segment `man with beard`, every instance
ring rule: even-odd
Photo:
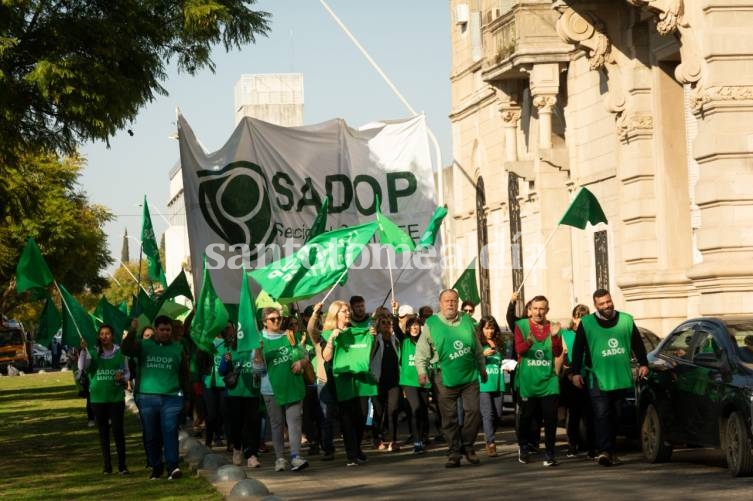
[[[577,330],[573,348],[572,365],[572,382],[578,389],[587,386],[592,404],[595,432],[596,448],[600,451],[597,462],[603,466],[611,466],[621,463],[614,453],[616,428],[616,407],[634,385],[631,367],[631,349],[639,363],[638,377],[644,378],[648,373],[648,364],[646,351],[632,316],[624,312],[616,312],[610,293],[604,289],[598,289],[593,294],[595,312],[582,318]]]

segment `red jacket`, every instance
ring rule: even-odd
[[[514,338],[515,350],[519,358],[531,348],[532,341],[525,341],[522,333],[516,324],[514,334]],[[528,319],[531,334],[537,341],[543,341],[546,337],[550,335],[550,323],[548,322],[542,326],[533,322],[532,320]],[[563,352],[562,338],[558,335],[552,335],[552,345],[553,355],[555,358],[561,356]]]

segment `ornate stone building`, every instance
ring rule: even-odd
[[[631,312],[645,326],[662,335],[687,316],[740,314],[753,311],[753,29],[753,0],[452,0],[452,120],[455,164],[447,178],[446,197],[453,217],[449,233],[469,255],[489,245],[489,269],[480,273],[483,308],[501,318],[512,290],[529,274],[524,290],[528,298],[541,293],[549,296],[553,318],[566,318],[576,301],[590,305],[594,288],[609,287],[619,308]],[[583,185],[596,195],[610,222],[582,230],[557,225],[575,191]],[[549,236],[553,236],[535,268],[533,262]]]

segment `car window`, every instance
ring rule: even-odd
[[[694,331],[692,327],[687,328],[669,335],[671,336],[662,347],[659,355],[667,356],[672,358],[689,359],[689,354],[694,336]]]
[[[720,349],[716,341],[711,333],[699,329],[695,334],[695,340],[693,348],[693,353],[692,357],[695,358],[699,354],[713,354],[718,356]]]
[[[738,356],[743,362],[749,365],[753,365],[753,324],[749,323],[729,323],[726,325],[730,334],[738,348]]]

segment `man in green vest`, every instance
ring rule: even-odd
[[[529,463],[529,444],[539,442],[540,433],[538,423],[539,415],[543,419],[545,434],[545,449],[543,465],[547,467],[556,466],[555,451],[558,406],[560,389],[556,366],[556,360],[563,355],[562,341],[559,335],[559,325],[550,323],[546,317],[549,310],[547,298],[540,295],[533,298],[528,309],[529,317],[515,321],[514,341],[518,362],[515,382],[518,387],[520,415],[518,428],[519,462]]]
[[[578,388],[587,386],[592,406],[595,429],[596,448],[600,451],[597,462],[603,466],[611,466],[621,463],[615,455],[616,408],[634,387],[631,359],[631,349],[639,363],[638,377],[645,378],[648,373],[648,364],[646,350],[632,316],[624,312],[616,312],[610,293],[604,289],[599,289],[593,293],[595,313],[583,317],[577,330],[573,348],[572,365],[571,371],[573,384]]]
[[[448,445],[448,458],[445,466],[448,468],[459,467],[462,455],[473,465],[481,464],[473,448],[481,422],[479,398],[479,379],[486,383],[487,375],[483,351],[474,329],[472,319],[468,316],[459,312],[459,295],[454,289],[444,289],[439,296],[439,312],[427,319],[421,336],[416,344],[415,363],[420,385],[425,385],[428,381],[429,366],[436,366],[434,378],[439,394],[438,402],[442,418],[442,430]],[[458,423],[458,401],[461,397],[464,405],[464,419],[462,427]]]

